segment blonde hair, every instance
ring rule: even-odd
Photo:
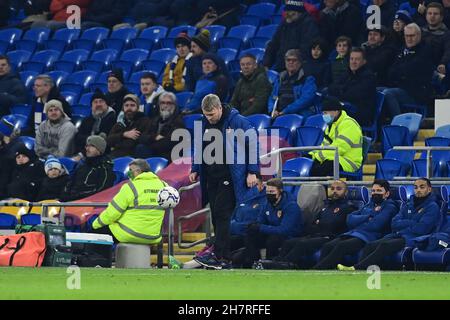
[[[219,97],[217,95],[213,94],[208,94],[203,98],[201,106],[203,111],[210,112],[215,108],[219,108],[221,106],[221,102]]]

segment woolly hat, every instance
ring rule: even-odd
[[[325,97],[322,103],[322,111],[332,111],[343,110],[344,108],[344,104],[336,97],[332,96],[329,96]]]
[[[55,168],[59,170],[60,172],[60,174],[62,174],[67,171],[65,169],[65,168],[60,161],[60,160],[53,156],[49,156],[45,162],[44,168],[45,170],[45,172],[47,175],[50,170]]]
[[[138,96],[134,94],[127,94],[123,99],[122,105],[123,103],[124,105],[126,101],[130,100],[136,103],[137,106],[141,105],[140,104],[140,100]]]
[[[206,52],[208,52],[210,49],[211,45],[210,34],[209,30],[205,29],[202,29],[201,32],[192,38],[192,42],[194,42],[202,49]]]
[[[16,151],[15,155],[16,157],[19,155],[23,155],[27,156],[30,160],[30,161],[34,161],[37,157],[36,152],[35,154],[34,150],[28,149],[25,145],[21,145]]]
[[[187,33],[188,32],[184,31],[180,33],[179,33],[175,39],[175,47],[179,44],[183,44],[181,45],[186,46],[190,47],[191,43],[191,39]]]
[[[10,136],[11,136],[14,130],[15,124],[15,117],[12,115],[5,115],[7,116],[3,116],[0,120],[0,132],[4,135],[9,137]]]
[[[303,1],[293,0],[287,0],[286,3],[285,7],[285,11],[290,11],[305,12],[304,2]]]
[[[119,68],[115,68],[117,69],[113,69],[108,75],[108,80],[111,77],[113,77],[117,79],[117,80],[123,84],[124,82],[123,70]]]
[[[64,117],[68,117],[67,116],[64,111],[63,106],[60,100],[53,99],[44,104],[44,112],[46,115],[48,111],[51,107],[55,107],[59,109],[61,109],[60,110]]]
[[[87,139],[86,145],[90,145],[94,146],[102,155],[105,152],[107,144],[105,139],[101,136],[97,135],[92,135],[87,138]]]
[[[91,98],[91,105],[92,103],[95,99],[101,99],[105,101],[106,103],[107,99],[105,95],[101,90],[97,89],[94,93]]]
[[[412,23],[412,19],[410,14],[408,11],[404,10],[398,10],[395,14],[394,19],[397,20],[397,19],[402,21],[406,24],[408,24]]]

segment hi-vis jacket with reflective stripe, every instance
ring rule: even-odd
[[[352,118],[347,115],[345,111],[341,111],[340,117],[327,128],[325,132],[325,137],[328,136],[331,140],[331,142],[324,138],[322,146],[334,146],[338,147],[339,157],[339,162],[345,172],[355,172],[361,167],[363,155],[362,154],[362,146],[363,138],[361,129],[358,123]],[[314,159],[321,163],[326,160],[334,161],[334,150],[317,150],[310,153]]]
[[[107,207],[93,223],[93,228],[97,229],[102,227],[108,225],[112,233],[119,242],[147,244],[158,243],[161,239],[160,233],[165,211],[160,209],[153,209],[158,206],[157,197],[159,190],[166,186],[165,182],[159,179],[159,177],[150,172],[144,172],[139,175],[133,180],[122,186],[120,190],[112,200]]]

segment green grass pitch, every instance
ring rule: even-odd
[[[68,278],[72,275],[67,273],[65,268],[0,268],[0,299],[123,299],[181,300],[248,299],[273,299],[277,300],[302,299],[450,299],[450,273],[412,272],[381,272],[381,289],[367,289],[367,280],[370,275],[365,272],[349,272],[327,271],[322,272],[306,271],[233,270],[214,271],[206,270],[184,270],[150,269],[145,270],[86,268],[81,268],[81,289],[67,290]]]

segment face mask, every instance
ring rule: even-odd
[[[127,173],[127,175],[130,180],[133,180],[134,178],[133,174],[131,170],[128,170]]]
[[[372,199],[374,203],[374,204],[378,206],[379,205],[384,201],[383,196],[382,194],[374,194],[372,195]]]
[[[329,114],[323,114],[322,116],[325,123],[329,124],[333,122],[334,118]]]
[[[278,199],[277,200],[277,195],[275,194],[266,194],[267,201],[273,205],[275,205],[275,203],[276,203]]]

